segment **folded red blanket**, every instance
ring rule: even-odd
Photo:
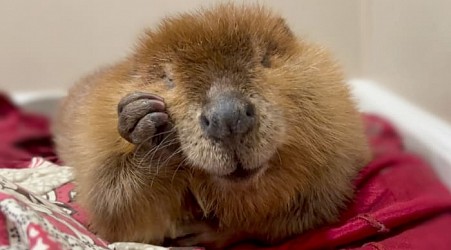
[[[290,240],[281,245],[268,248],[281,250],[290,249],[436,249],[450,249],[451,239],[448,235],[451,230],[451,195],[447,188],[441,183],[429,165],[418,156],[407,152],[403,149],[402,140],[390,123],[379,117],[366,114],[364,118],[368,137],[375,157],[373,161],[362,170],[356,183],[357,193],[355,198],[348,210],[344,212],[339,223],[315,230]],[[47,122],[43,117],[23,113],[4,98],[0,97],[0,162],[2,166],[11,167],[25,167],[32,156],[43,155],[49,159],[56,160],[53,150]],[[73,203],[72,197],[67,196],[58,201],[74,209],[78,209]],[[235,249],[258,249],[258,247],[247,244],[235,247]],[[83,223],[83,218],[79,218],[80,213],[75,212],[73,218]],[[0,238],[6,238],[4,234]],[[62,188],[67,189],[67,185]]]
[[[31,158],[35,156],[41,156],[49,160],[56,161],[56,156],[54,152],[49,127],[49,121],[44,117],[39,115],[27,113],[20,109],[10,101],[6,94],[0,93],[0,163],[2,168],[22,168],[27,166]]]

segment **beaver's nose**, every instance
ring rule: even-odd
[[[255,125],[256,121],[255,112],[255,108],[253,104],[243,98],[240,94],[232,92],[226,92],[217,96],[206,105],[200,117],[200,123],[204,132],[209,138],[222,140],[228,138],[243,135],[250,131]]]

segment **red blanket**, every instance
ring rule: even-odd
[[[56,156],[53,150],[53,146],[49,129],[49,121],[44,117],[38,115],[26,113],[16,107],[8,98],[5,94],[0,93],[0,163],[2,168],[23,168],[27,166],[31,158],[35,156],[40,156],[50,160],[56,161]]]
[[[367,134],[376,158],[362,170],[356,184],[358,190],[356,198],[347,211],[344,212],[340,223],[316,230],[288,241],[281,245],[269,249],[329,249],[333,248],[354,249],[451,249],[451,239],[448,235],[451,230],[451,194],[437,178],[429,165],[418,156],[407,152],[403,148],[401,139],[390,123],[379,117],[366,114],[364,118]],[[32,156],[42,156],[51,161],[56,161],[56,157],[53,151],[47,120],[40,116],[24,113],[9,102],[5,96],[0,96],[0,163],[1,167],[16,168],[27,167]],[[65,197],[62,201],[69,207],[75,208],[71,198]],[[257,249],[257,246],[241,245],[234,249]],[[9,236],[0,234],[0,242],[8,242],[2,240]],[[72,217],[79,221],[83,222],[82,218]]]

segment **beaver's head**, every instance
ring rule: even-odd
[[[287,26],[284,20],[266,9],[258,7],[236,7],[228,5],[222,5],[215,8],[192,14],[184,14],[166,19],[154,30],[148,31],[142,41],[135,56],[136,74],[158,94],[165,98],[169,113],[175,125],[182,151],[189,164],[217,177],[236,180],[256,176],[267,168],[269,159],[277,157],[277,149],[290,140],[290,129],[298,124],[291,124],[293,114],[289,112],[301,97],[297,91],[303,88],[303,76],[301,72],[315,72],[316,62],[303,63],[302,55],[305,49]]]

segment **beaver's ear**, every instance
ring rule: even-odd
[[[279,17],[276,21],[276,28],[280,29],[283,33],[291,37],[293,37],[295,36],[293,32],[287,23],[285,18],[281,17]]]

